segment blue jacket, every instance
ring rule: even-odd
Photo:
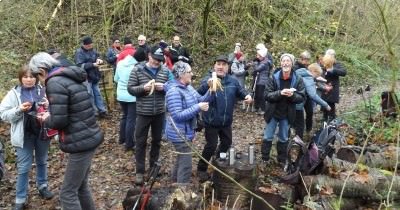
[[[211,101],[209,105],[209,110],[203,114],[203,119],[206,127],[227,127],[232,125],[233,117],[234,106],[236,102],[237,98],[242,100],[246,98],[247,93],[245,89],[240,86],[238,81],[230,75],[226,74],[225,77],[221,78],[221,83],[223,87],[222,91],[220,90],[211,96]],[[203,79],[199,88],[197,91],[202,95],[203,95],[207,92],[209,88],[207,83],[209,78],[211,77],[211,73]]]
[[[106,60],[109,64],[113,66],[113,67],[115,71],[116,66],[117,56],[116,56],[119,52],[118,50],[112,47],[108,48],[108,49],[106,53]]]
[[[254,65],[253,78],[257,77],[256,85],[266,85],[267,82],[269,78],[270,72],[270,66],[271,66],[268,59],[266,58],[262,61],[257,61]]]
[[[130,75],[134,67],[137,63],[136,59],[129,55],[124,59],[122,60],[117,64],[116,72],[115,70],[114,80],[117,84],[117,99],[118,101],[127,102],[136,102],[136,97],[130,94],[129,93],[127,89],[129,78]]]
[[[86,71],[87,75],[87,80],[90,82],[94,83],[98,83],[100,79],[101,75],[99,69],[93,65],[99,57],[99,54],[93,49],[87,50],[82,47],[81,47],[76,50],[75,55],[75,61],[76,65],[82,68]]]
[[[176,80],[171,80],[164,84],[164,89],[166,92],[166,106],[169,113],[167,117],[171,116],[174,122],[181,133],[185,135],[187,140],[192,141],[195,135],[194,129],[197,114],[201,111],[199,104],[201,102],[207,101],[211,98],[209,92],[202,97],[191,85],[184,85]],[[175,143],[183,142],[183,139],[181,139],[173,127],[170,121],[167,119],[166,129],[166,135],[168,140]]]
[[[317,93],[316,89],[316,85],[314,79],[307,69],[303,68],[302,68],[295,70],[295,73],[303,79],[303,82],[304,84],[307,97],[311,98],[312,100],[313,101],[325,108],[329,107],[328,106],[328,105]],[[304,106],[304,102],[303,102],[299,104],[296,104],[296,110],[303,110]]]

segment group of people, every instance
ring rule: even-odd
[[[279,162],[285,162],[289,126],[295,127],[297,135],[302,136],[305,128],[308,132],[312,126],[312,118],[315,102],[322,106],[327,120],[335,117],[335,105],[339,99],[339,77],[347,74],[344,68],[335,58],[335,52],[330,50],[316,63],[310,64],[311,54],[303,51],[297,62],[292,54],[281,54],[279,68],[274,69],[272,58],[264,44],[257,44],[255,60],[247,63],[240,43],[235,43],[235,51],[229,56],[221,55],[214,59],[213,69],[204,77],[196,90],[192,85],[192,59],[187,49],[182,46],[179,36],[174,36],[171,47],[162,41],[152,47],[148,46],[144,35],[139,35],[136,48],[129,38],[125,38],[123,48],[118,38],[113,38],[112,45],[106,54],[106,60],[114,69],[114,80],[117,84],[117,99],[120,103],[122,114],[120,123],[119,144],[125,144],[126,150],[135,150],[135,183],[139,185],[144,184],[146,169],[146,159],[148,134],[151,127],[151,144],[148,168],[152,168],[159,159],[162,136],[165,132],[166,139],[171,142],[177,153],[176,163],[172,171],[172,182],[185,184],[191,182],[192,166],[191,142],[196,138],[196,123],[200,112],[204,123],[205,145],[201,155],[206,160],[210,160],[214,154],[228,151],[232,144],[232,127],[234,108],[238,99],[249,105],[253,100],[252,94],[246,88],[243,78],[251,72],[254,82],[253,86],[255,107],[264,114],[266,122],[262,147],[262,160],[268,161],[276,128],[279,127],[277,148]],[[83,37],[81,46],[75,53],[75,66],[58,52],[39,52],[32,57],[28,65],[24,66],[18,75],[20,84],[8,92],[0,105],[0,118],[11,123],[11,141],[17,152],[17,176],[15,209],[23,209],[27,202],[28,182],[28,173],[32,165],[34,152],[37,172],[37,187],[42,198],[50,199],[55,195],[48,189],[47,170],[47,158],[49,142],[45,131],[49,128],[58,130],[58,139],[61,151],[69,153],[68,161],[60,194],[61,208],[66,209],[95,209],[88,183],[91,161],[97,147],[102,143],[104,136],[96,121],[96,113],[101,117],[108,114],[98,87],[100,76],[99,67],[104,62],[93,48],[92,37]],[[200,181],[209,180],[208,165],[202,158],[197,164],[197,175]],[[38,112],[38,106],[43,106],[46,111]],[[306,109],[306,121],[302,111]],[[222,85],[217,88],[213,87],[216,83]]]

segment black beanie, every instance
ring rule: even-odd
[[[82,41],[83,45],[88,45],[93,43],[92,40],[93,39],[89,36],[87,36],[83,38]]]

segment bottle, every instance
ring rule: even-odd
[[[249,164],[252,164],[250,165],[254,164],[254,158],[255,160],[254,153],[254,145],[251,143],[250,142],[248,149],[248,158]]]
[[[235,161],[235,150],[232,146],[229,150],[229,164],[230,166],[234,165]]]

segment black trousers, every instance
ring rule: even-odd
[[[202,152],[202,157],[209,161],[214,154],[218,154],[222,152],[226,153],[231,146],[232,144],[232,129],[231,125],[226,127],[205,127],[205,134],[206,144]],[[198,165],[197,170],[200,171],[206,171],[208,167],[207,163],[200,159]],[[217,152],[216,151],[218,144],[218,137],[220,141],[220,143],[219,148]]]
[[[313,113],[314,103],[311,98],[307,97],[307,99],[304,105],[305,115],[306,113],[305,119],[305,123],[306,131],[308,132],[312,130],[313,120]]]
[[[151,125],[151,133],[152,137],[149,161],[150,167],[152,167],[159,157],[159,153],[161,145],[162,130],[163,128],[165,118],[165,114],[163,113],[161,114],[152,116],[138,115],[137,114],[135,131],[136,145],[135,151],[136,167],[136,173],[144,174],[145,170],[146,149],[147,143],[148,132]]]
[[[265,99],[264,95],[265,85],[256,85],[254,99],[254,105],[255,109],[261,108],[260,109],[263,111],[265,111]]]
[[[331,108],[330,112],[325,109],[324,108],[323,113],[324,121],[329,122],[334,119],[336,118],[336,109],[335,105],[336,105],[335,103],[327,102],[328,104]]]

